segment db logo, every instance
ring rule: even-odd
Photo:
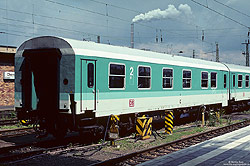
[[[133,99],[129,99],[129,107],[134,107],[134,104],[135,100]]]

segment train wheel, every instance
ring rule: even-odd
[[[67,129],[61,120],[57,120],[54,125],[54,129],[53,133],[52,133],[55,138],[57,139],[61,139],[65,137],[67,133]]]

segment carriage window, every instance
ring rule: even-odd
[[[138,71],[138,88],[150,88],[151,86],[151,68],[149,67],[139,66]]]
[[[238,87],[241,88],[242,88],[242,75],[238,75]]]
[[[191,75],[191,71],[189,70],[183,70],[183,88],[191,88],[191,82],[192,84]]]
[[[249,88],[249,75],[247,75],[246,74],[245,79],[246,88]]]
[[[163,71],[163,88],[173,88],[173,69],[168,69],[164,68]]]
[[[216,88],[217,86],[217,73],[215,72],[211,72],[211,88]]]
[[[225,81],[227,81],[227,77],[225,73],[224,75],[224,88],[226,88],[227,84],[226,86],[227,82]]]
[[[233,87],[235,87],[236,80],[235,79],[235,75],[233,75]]]
[[[109,88],[125,88],[125,65],[121,64],[110,64],[109,83]]]
[[[201,87],[204,88],[208,88],[208,72],[201,72]]]
[[[93,63],[89,63],[88,66],[88,87],[91,88],[94,86],[94,64]]]

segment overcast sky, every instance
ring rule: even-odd
[[[250,0],[158,0],[154,1],[150,0],[62,0],[0,0],[0,45],[18,46],[27,39],[38,36],[47,35],[58,36],[80,40],[85,40],[96,41],[99,34],[102,43],[130,47],[130,37],[131,23],[134,22],[135,48],[140,49],[148,49],[155,51],[191,57],[194,49],[197,58],[215,61],[215,42],[218,42],[220,51],[220,61],[230,63],[245,65],[245,58],[242,52],[245,51],[245,45],[241,44],[247,39],[248,28],[250,25]],[[158,35],[159,43],[155,42]],[[220,15],[210,10],[217,11]]]

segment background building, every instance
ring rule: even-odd
[[[6,46],[0,46],[0,106],[13,106],[14,104],[14,58],[16,51],[16,47]]]

